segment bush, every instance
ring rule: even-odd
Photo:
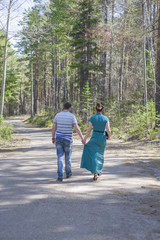
[[[84,123],[81,123],[80,128],[83,133],[87,133],[86,132],[88,128],[88,127],[87,123],[83,124]]]
[[[0,140],[5,140],[10,141],[11,139],[11,135],[12,137],[13,130],[12,126],[7,123],[4,123],[3,118],[0,118]]]
[[[155,129],[155,121],[159,121],[160,117],[156,117],[155,110],[155,104],[153,101],[149,101],[151,102],[148,102],[148,115],[144,106],[131,103],[131,105],[130,106],[127,102],[127,108],[123,102],[124,109],[122,107],[120,112],[116,111],[112,106],[112,109],[114,109],[114,114],[111,109],[110,107],[109,111],[108,111],[111,117],[110,118],[111,122],[112,134],[114,134],[119,138],[121,138],[127,140],[141,139],[146,138],[150,140],[158,139],[160,135],[160,128]]]
[[[51,111],[43,111],[43,112],[36,114],[33,118],[29,118],[27,121],[27,122],[37,126],[40,127],[47,127],[51,128],[53,124],[53,120],[57,112]]]

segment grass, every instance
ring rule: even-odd
[[[3,118],[0,118],[0,140],[10,141],[11,140],[12,132],[13,134],[13,129],[12,125],[9,124],[4,122]]]

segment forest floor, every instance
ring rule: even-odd
[[[92,175],[84,169],[80,169],[80,163],[83,147],[77,136],[74,136],[72,159],[73,178],[65,179],[61,185],[56,182],[57,175],[56,171],[57,167],[56,152],[55,147],[51,142],[51,129],[46,129],[33,127],[25,123],[19,118],[11,118],[6,120],[13,124],[17,132],[13,136],[13,140],[10,145],[0,143],[0,175],[1,179],[0,184],[0,210],[2,214],[0,216],[0,239],[5,240],[81,240],[90,240],[96,238],[100,240],[160,240],[160,147],[159,143],[155,141],[151,142],[144,141],[124,142],[117,140],[112,140],[108,141],[105,153],[105,160],[103,170],[103,174],[95,184],[92,180]]]

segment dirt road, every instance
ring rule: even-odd
[[[105,162],[102,175],[96,183],[92,182],[92,175],[88,172],[80,168],[81,155],[83,147],[78,139],[74,139],[74,144],[72,157],[73,177],[69,179],[65,179],[61,185],[56,182],[57,175],[56,154],[55,147],[51,142],[51,131],[31,127],[26,125],[20,120],[10,120],[19,133],[30,140],[30,146],[27,145],[22,151],[0,161],[0,240],[92,240],[96,239],[101,240],[156,240],[160,239],[160,171],[152,165],[152,161],[160,158],[160,151],[157,147],[148,146],[139,146],[139,143],[123,143],[111,140],[108,144],[105,154]]]

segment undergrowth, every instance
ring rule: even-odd
[[[4,122],[3,118],[0,117],[0,140],[4,140],[9,141],[11,140],[11,138],[13,131],[12,125],[9,124]]]
[[[127,104],[118,112],[114,106],[113,109],[109,109],[109,113],[112,127],[112,134],[117,136],[118,138],[126,140],[144,139],[145,138],[150,140],[159,139],[160,137],[160,125],[156,126],[156,122],[160,122],[160,116],[156,116],[155,111],[155,105],[153,101],[148,102],[148,112],[146,112],[146,108],[144,106],[140,105],[131,104],[126,107]]]
[[[54,116],[55,116],[57,112],[55,111],[43,111],[43,112],[36,114],[33,118],[29,118],[27,121],[27,122],[37,126],[40,127],[44,127],[51,128],[53,124],[53,122]]]
[[[109,102],[107,109],[105,108],[103,114],[109,118],[111,127],[112,135],[113,138],[117,138],[125,140],[146,139],[152,140],[160,138],[160,125],[156,128],[155,125],[156,121],[160,122],[160,116],[155,116],[155,104],[152,100],[148,104],[148,113],[146,113],[145,107],[141,105],[136,105],[128,101],[123,103],[120,110],[118,108],[116,102]],[[55,111],[45,111],[38,114],[33,118],[28,119],[28,122],[40,127],[45,127],[52,128],[54,118],[57,112]],[[84,122],[80,116],[76,113],[76,117],[82,132],[85,133],[88,127],[88,122]],[[92,115],[96,113],[94,112]]]

